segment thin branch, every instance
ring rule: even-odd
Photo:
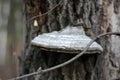
[[[103,36],[110,35],[119,35],[120,37],[120,33],[113,32],[115,33],[110,32],[108,33],[106,33],[99,35],[93,39],[93,40],[89,42],[85,49],[80,53],[74,57],[67,61],[63,63],[53,67],[43,70],[42,69],[42,73],[48,72],[59,68],[65,66],[69,64],[77,59],[86,52],[92,43],[97,39]]]
[[[31,18],[30,21],[34,20],[35,18],[43,16],[48,14],[60,5],[64,4],[63,3],[63,0],[59,1],[59,3],[53,7],[53,8],[46,12],[42,14],[40,14]]]
[[[40,71],[42,72],[35,72],[28,74],[18,77],[11,79],[8,80],[17,80],[31,76],[39,74],[42,74],[56,69],[60,68],[69,64],[77,59],[87,51],[90,46],[95,40],[107,35],[115,35],[120,36],[120,33],[116,32],[109,32],[107,33],[101,34],[96,37],[91,41],[90,41],[83,51],[74,57],[67,61],[63,63],[50,68],[43,70]]]
[[[31,21],[38,17],[44,16],[50,13],[51,12],[60,5],[63,5],[63,0],[59,1],[59,3],[53,7],[53,8],[46,12],[42,14],[37,15],[31,18],[30,21]],[[80,2],[83,3],[88,3],[86,2]]]

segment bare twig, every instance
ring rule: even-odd
[[[120,33],[113,32],[115,33],[110,32],[108,33],[106,33],[99,35],[93,39],[93,40],[89,42],[85,49],[80,53],[74,57],[67,61],[63,63],[53,67],[43,70],[42,71],[43,73],[51,71],[64,66],[69,64],[77,59],[86,52],[92,43],[97,39],[103,36],[110,35],[119,35],[120,37]]]
[[[53,67],[43,70],[41,70],[41,75],[42,74],[56,69],[60,68],[69,64],[77,59],[87,51],[90,46],[95,40],[107,35],[115,35],[120,36],[120,33],[116,32],[109,32],[107,33],[101,34],[96,37],[91,41],[90,41],[84,50],[80,53],[74,57],[67,61],[63,63]],[[18,77],[11,79],[9,80],[17,80],[31,76],[35,75],[40,74],[39,72],[35,72],[28,74]]]
[[[60,1],[59,2],[59,3],[53,7],[53,8],[46,12],[42,14],[40,14],[31,18],[30,21],[34,20],[35,18],[43,16],[49,14],[51,12],[60,5],[64,4],[63,3],[63,0],[62,0]],[[86,2],[80,2],[83,3],[88,3]]]
[[[42,14],[40,14],[31,18],[30,21],[31,21],[38,17],[43,16],[48,14],[60,5],[64,4],[63,3],[63,0],[59,1],[59,3],[53,7],[53,8],[46,12]]]

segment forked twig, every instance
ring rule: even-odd
[[[52,67],[44,70],[42,70],[42,68],[40,73],[39,71],[28,74],[21,76],[11,79],[8,80],[17,80],[31,76],[39,74],[42,74],[56,69],[60,68],[69,64],[77,59],[87,51],[90,46],[95,40],[107,35],[115,35],[120,36],[120,33],[118,32],[107,32],[109,33],[104,33],[99,35],[96,37],[91,41],[90,41],[83,51],[74,57],[67,61],[58,65]]]

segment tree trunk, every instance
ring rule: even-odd
[[[9,77],[11,74],[11,76],[16,75],[16,70],[17,72],[16,67],[16,66],[14,54],[16,41],[16,36],[15,32],[16,34],[15,21],[15,5],[12,5],[16,3],[12,0],[10,0],[10,6],[9,4],[10,10],[8,18],[8,22],[7,25],[8,23],[7,28],[7,46],[6,44],[7,48],[6,46],[7,51],[6,49],[7,53],[6,51],[6,57],[5,61],[7,61],[5,63],[7,67],[11,70],[10,72],[12,73],[8,74],[10,75],[5,77]]]
[[[86,35],[90,36],[92,38],[102,33],[111,32],[116,32],[116,31],[120,32],[120,28],[117,26],[120,26],[119,22],[120,20],[120,9],[119,4],[120,6],[120,1],[118,0],[61,0],[33,0],[35,1],[29,0],[25,0],[25,6],[26,18],[27,24],[25,30],[25,40],[24,53],[21,60],[21,75],[27,74],[36,71],[41,65],[42,69],[44,69],[57,65],[66,61],[75,56],[75,54],[57,53],[55,52],[43,51],[36,47],[31,46],[30,42],[33,38],[39,34],[53,31],[57,31],[62,29],[66,27],[68,25],[78,25],[78,22],[83,22],[79,24],[85,29]],[[66,66],[50,72],[46,73],[42,75],[40,80],[115,80],[119,79],[120,71],[120,60],[119,58],[120,46],[116,44],[120,43],[119,37],[113,36],[112,37],[108,36],[97,40],[97,42],[101,44],[104,49],[104,52],[100,55],[84,55],[82,56],[78,59],[70,64]],[[53,9],[53,10],[50,12],[46,15],[40,16],[36,18],[31,21],[31,18],[37,15],[43,14],[49,10],[50,10]],[[36,19],[38,22],[38,27],[33,26],[33,21]],[[54,9],[52,8],[60,3],[61,4]],[[29,80],[34,80],[34,76],[29,78]]]

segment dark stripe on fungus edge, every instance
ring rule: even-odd
[[[48,47],[44,47],[40,45],[33,43],[32,42],[32,46],[35,47],[39,48],[40,50],[54,52],[62,53],[73,54],[77,54],[83,51],[85,49],[81,50],[76,50],[68,48],[63,48],[65,49],[59,48],[54,48]],[[85,54],[99,54],[103,52],[99,50],[94,50],[96,49],[92,50],[87,50]]]

